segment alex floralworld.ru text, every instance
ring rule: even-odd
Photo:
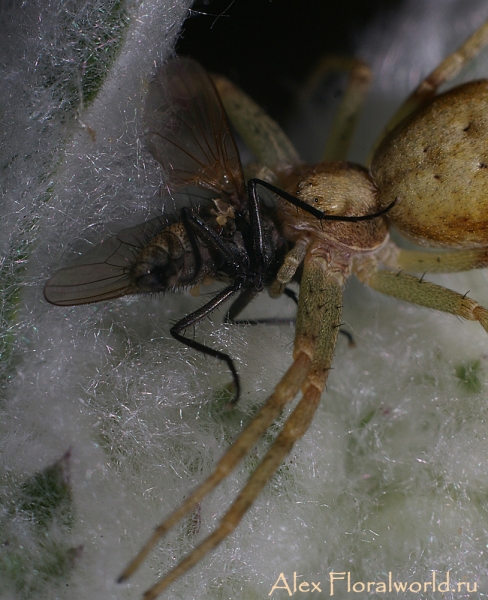
[[[477,582],[460,581],[456,583],[450,582],[450,571],[446,572],[443,580],[438,580],[438,574],[433,570],[431,579],[426,581],[400,581],[393,577],[390,571],[386,580],[370,581],[352,581],[351,572],[330,572],[324,586],[322,582],[306,581],[294,571],[292,579],[281,572],[268,595],[272,596],[284,591],[289,597],[296,594],[321,592],[328,593],[332,597],[336,593],[386,593],[402,593],[409,592],[415,594],[427,592],[439,592],[443,593],[450,592],[477,592]]]

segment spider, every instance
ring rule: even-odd
[[[284,237],[294,245],[286,255],[271,288],[272,293],[279,294],[300,269],[300,290],[292,364],[256,416],[218,463],[213,473],[159,526],[140,552],[119,577],[120,582],[131,576],[161,537],[205,498],[242,460],[286,406],[302,391],[302,396],[265,456],[213,532],[171,571],[145,593],[145,599],[155,598],[231,533],[294,445],[306,432],[313,418],[327,380],[341,319],[342,289],[345,279],[352,273],[372,288],[395,297],[475,321],[488,331],[488,310],[467,297],[409,274],[404,271],[446,273],[488,266],[486,232],[487,155],[483,143],[487,133],[484,112],[488,91],[488,81],[469,82],[442,94],[437,93],[440,85],[450,80],[464,64],[488,43],[488,23],[484,23],[455,53],[448,57],[424,80],[392,119],[373,153],[368,169],[343,161],[350,125],[357,113],[362,94],[358,86],[352,87],[343,102],[343,116],[335,135],[336,140],[347,140],[329,161],[313,166],[301,165],[280,129],[250,99],[223,77],[214,78],[227,113],[234,125],[260,162],[271,170],[278,185],[316,210],[307,210],[278,199],[278,218]],[[388,238],[389,223],[421,245],[442,248],[441,252],[401,250]],[[354,216],[378,213],[394,203],[387,215],[355,223],[324,221],[321,214]],[[349,65],[360,81],[364,81],[365,65],[354,61]]]
[[[426,154],[425,171],[441,182],[451,173],[439,173],[435,150],[419,137],[434,115],[444,125],[438,111],[447,106],[458,120],[469,100],[483,95],[483,85],[468,84],[429,102],[429,96],[435,96],[438,85],[452,76],[452,65],[465,60],[481,48],[487,36],[486,25],[454,55],[445,61],[426,82],[435,81],[433,88],[423,84],[404,110],[410,120],[386,135],[373,158],[371,168],[378,194],[366,169],[340,160],[347,144],[330,157],[336,160],[310,167],[301,165],[297,155],[281,130],[248,98],[222,77],[215,80],[227,112],[234,124],[262,164],[270,170],[269,180],[286,189],[278,203],[277,218],[286,245],[293,244],[286,256],[278,255],[282,265],[264,274],[276,276],[271,288],[272,295],[280,295],[299,268],[302,272],[293,363],[273,394],[245,431],[219,463],[215,471],[157,531],[119,579],[129,577],[160,537],[188,512],[195,510],[200,502],[252,448],[283,409],[303,389],[303,397],[266,456],[225,516],[220,527],[164,579],[148,591],[145,597],[153,598],[200,559],[232,531],[293,445],[307,430],[324,388],[331,362],[340,321],[342,288],[345,278],[352,272],[373,288],[403,299],[479,321],[487,329],[487,311],[469,299],[405,274],[397,269],[445,272],[486,266],[482,216],[455,236],[456,221],[446,225],[446,239],[434,237],[443,229],[425,227],[432,209],[425,215],[417,198],[409,205],[413,179],[404,155],[412,155],[412,145]],[[107,299],[135,291],[130,283],[127,267],[154,232],[167,235],[174,223],[157,220],[121,233],[82,259],[80,265],[60,271],[48,284],[46,296],[60,305]],[[174,286],[195,284],[206,275],[225,274],[222,243],[208,241],[216,231],[221,234],[235,219],[226,212],[233,202],[229,200],[222,205],[214,202],[214,214],[186,212],[179,225],[181,239],[190,244],[190,276],[177,281]],[[379,214],[389,209],[394,224],[421,243],[442,245],[456,250],[439,254],[398,250],[388,239],[388,218]],[[346,98],[342,127],[335,136],[337,140],[347,140],[349,132],[347,125],[355,114],[361,97],[356,88]],[[79,266],[89,276],[70,298],[68,290],[72,276],[79,287]],[[465,134],[482,126],[479,116],[468,119],[463,128]],[[172,179],[187,185],[196,174],[192,167],[190,177],[180,171]],[[181,336],[188,345],[219,357],[212,349]],[[359,81],[365,66],[352,61],[351,66]],[[476,165],[482,179],[485,162],[481,154]],[[231,247],[242,248],[231,231],[228,235]],[[408,148],[397,150],[398,140],[409,140]],[[411,211],[406,223],[402,223],[403,209],[408,206]],[[202,256],[213,245],[214,252],[207,263]],[[85,294],[94,285],[103,287],[91,296]],[[323,215],[340,216],[338,221],[327,221]],[[110,264],[105,260],[114,256],[122,261]],[[206,180],[218,181],[222,193],[222,179],[210,177]],[[278,190],[268,180],[260,184]],[[407,173],[391,172],[391,165]],[[115,274],[115,286],[106,278]],[[417,104],[420,112],[409,118]],[[472,148],[460,141],[464,152]],[[135,236],[136,244],[131,250],[131,236]],[[95,264],[98,279],[92,279]],[[404,187],[397,188],[401,176]]]

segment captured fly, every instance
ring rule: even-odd
[[[259,202],[255,180],[251,181],[247,194],[239,154],[222,103],[213,83],[206,71],[191,59],[172,60],[158,70],[149,87],[146,103],[146,144],[153,157],[161,164],[169,180],[167,185],[173,192],[188,188],[202,190],[210,199],[201,201],[195,208],[184,207],[176,214],[154,219],[122,231],[95,247],[71,266],[60,270],[49,279],[44,290],[45,299],[54,305],[67,306],[97,302],[136,293],[171,292],[194,286],[209,278],[225,281],[227,285],[208,302],[176,323],[170,330],[172,337],[192,348],[225,361],[231,370],[236,388],[235,400],[239,395],[239,380],[233,361],[228,355],[183,335],[186,329],[208,316],[224,302],[239,293],[229,311],[229,318],[234,319],[253,297],[272,282],[288,248],[270,215],[271,210]]]

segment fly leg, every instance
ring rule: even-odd
[[[173,338],[189,347],[206,355],[211,356],[225,362],[231,372],[235,389],[235,393],[231,403],[237,402],[239,398],[241,389],[239,376],[233,360],[227,353],[217,350],[182,334],[189,327],[196,324],[208,316],[237,292],[238,292],[242,285],[240,281],[237,282],[221,291],[202,307],[183,318],[170,328],[170,333]]]
[[[245,290],[234,302],[231,306],[227,314],[224,322],[238,325],[242,324],[249,325],[258,325],[262,324],[277,325],[287,324],[288,325],[295,324],[296,320],[295,318],[279,318],[273,317],[269,318],[247,319],[237,319],[238,315],[244,310],[249,303],[255,296],[250,290]],[[286,287],[283,293],[297,304],[298,300],[295,292]]]
[[[170,333],[176,340],[197,351],[225,362],[231,372],[235,389],[235,393],[231,403],[236,403],[240,395],[240,380],[233,360],[227,353],[214,349],[183,334],[188,328],[198,323],[215,311],[221,305],[242,289],[245,281],[246,268],[245,257],[222,241],[220,237],[186,206],[181,214],[195,253],[201,258],[198,241],[198,237],[209,247],[213,247],[222,258],[222,262],[228,265],[233,273],[235,279],[234,283],[218,293],[208,302],[197,310],[186,316],[171,327]]]

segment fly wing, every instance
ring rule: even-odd
[[[91,303],[115,298],[134,293],[138,291],[131,281],[130,272],[135,259],[147,242],[166,228],[167,224],[162,218],[156,218],[141,224],[124,230],[106,240],[89,251],[70,267],[64,268],[55,273],[46,284],[44,291],[45,299],[50,303],[61,306],[67,306]]]
[[[149,87],[145,107],[146,143],[152,155],[162,166],[170,181],[169,186],[174,190],[188,186],[197,186],[212,190],[220,196],[224,194],[233,207],[239,210],[245,200],[244,180],[238,151],[219,95],[208,73],[197,63],[189,59],[171,60],[158,70]]]
[[[242,169],[237,148],[229,127],[227,117],[215,87],[206,71],[196,63],[188,59],[172,60],[158,70],[149,87],[145,106],[146,143],[151,153],[161,164],[170,180],[170,187],[173,191],[194,186],[210,190],[238,210],[243,208],[246,198]],[[140,251],[169,224],[166,220],[157,218],[140,225],[124,230],[95,247],[71,266],[58,271],[47,283],[44,292],[46,300],[53,304],[64,306],[92,303],[115,298],[138,291],[131,279],[131,270]]]

